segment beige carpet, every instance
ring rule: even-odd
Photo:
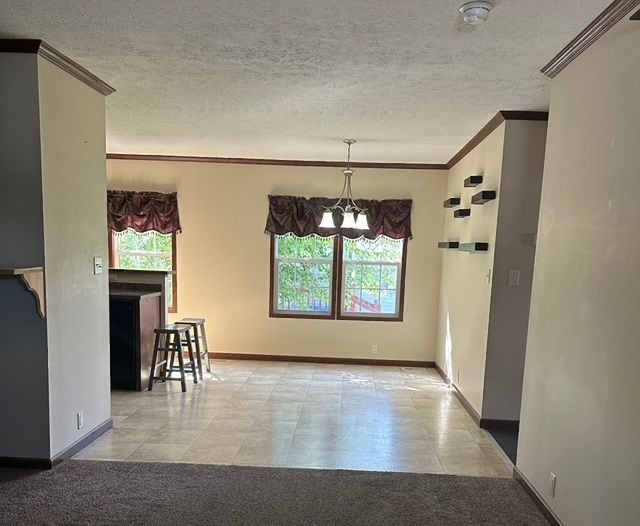
[[[0,524],[24,525],[100,525],[104,524],[155,525],[163,524],[184,525],[206,524],[237,525],[367,525],[400,524],[480,526],[535,526],[548,524],[518,483],[511,479],[464,477],[447,475],[269,468],[184,464],[76,461],[70,460],[49,471],[31,471],[0,468]]]

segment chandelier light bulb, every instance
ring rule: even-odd
[[[365,212],[360,212],[357,217],[355,225],[355,229],[362,230],[369,230],[368,218]]]
[[[344,213],[341,228],[348,228],[355,229],[357,228],[354,213],[350,211]]]
[[[321,222],[319,225],[320,228],[335,228],[335,224],[333,218],[333,214],[330,210],[326,210],[323,214]]]

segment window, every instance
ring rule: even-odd
[[[111,232],[110,241],[110,266],[114,268],[137,270],[156,270],[171,271],[171,277],[168,288],[168,296],[169,312],[177,313],[177,281],[176,258],[176,234],[160,234],[154,231],[142,233],[138,233],[132,229],[128,229],[120,233]]]
[[[342,296],[340,313],[342,317],[348,318],[359,317],[396,318],[400,316],[401,308],[401,280],[403,273],[403,264],[404,240],[395,240],[381,235],[374,241],[363,238],[359,239],[342,239]]]
[[[274,275],[272,279],[275,284],[272,301],[272,313],[327,317],[333,316],[334,261],[336,240],[332,238],[323,238],[315,235],[299,238],[293,235],[275,236],[273,269]]]
[[[401,321],[403,314],[404,279],[406,256],[406,240],[396,240],[380,235],[376,240],[360,239],[349,239],[338,236],[328,238],[312,235],[302,238],[288,234],[284,235],[272,235],[272,259],[270,315],[274,317],[299,317],[336,319],[382,320]]]

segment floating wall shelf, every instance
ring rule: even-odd
[[[19,278],[27,290],[35,296],[38,313],[44,319],[46,314],[45,307],[44,269],[42,267],[33,267],[29,268],[0,268],[0,279],[6,279]]]
[[[458,248],[460,251],[471,252],[488,252],[488,243],[482,242],[472,242],[470,243],[460,243]]]
[[[467,208],[462,208],[464,209],[459,209],[454,211],[454,217],[457,218],[465,218],[470,216],[471,214],[471,209]]]
[[[483,182],[483,176],[481,175],[476,175],[468,177],[464,181],[464,187],[475,187],[479,185]]]
[[[445,200],[443,204],[444,208],[452,208],[461,204],[461,198],[457,197],[452,197],[446,200]]]
[[[471,202],[472,204],[481,205],[496,199],[496,191],[480,191],[480,192],[472,196]]]
[[[457,241],[446,241],[444,242],[439,242],[438,244],[438,248],[443,249],[458,249],[459,247],[459,242]]]

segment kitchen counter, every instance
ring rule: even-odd
[[[110,289],[109,293],[109,297],[140,299],[144,297],[159,297],[163,294],[159,291],[134,290],[124,289]]]
[[[162,292],[150,290],[111,288],[109,293],[110,315],[110,347],[111,381],[112,389],[118,389],[142,391],[147,389],[151,366],[155,334],[154,329],[161,327],[162,319]]]
[[[168,323],[168,295],[169,283],[172,275],[170,271],[121,269],[109,268],[109,281],[110,289],[116,291],[125,290],[129,290],[149,292],[161,292],[162,296],[160,297],[161,309],[161,318],[160,325],[163,326]]]

